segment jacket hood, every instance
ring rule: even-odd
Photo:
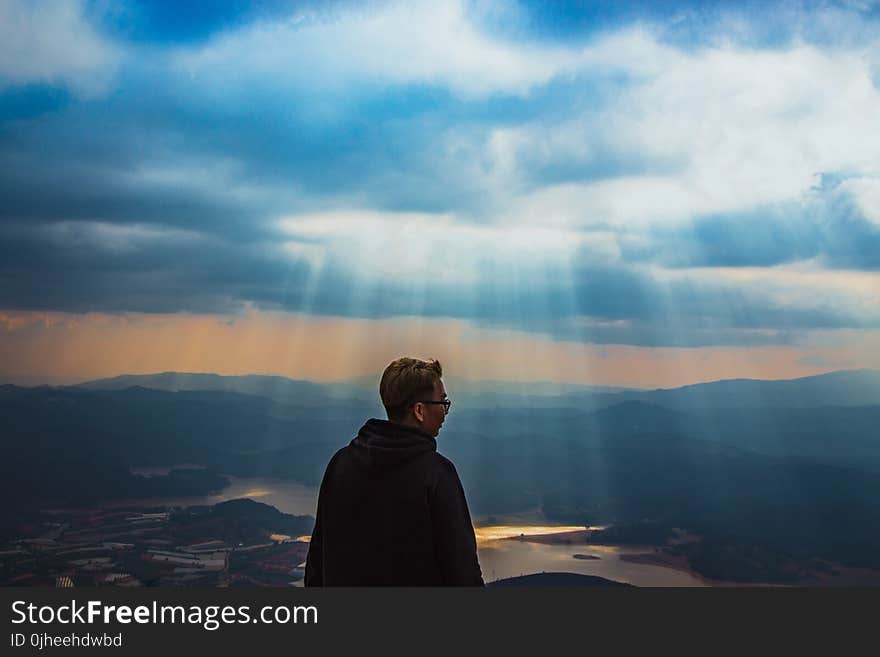
[[[358,434],[350,443],[356,460],[371,468],[380,470],[394,468],[410,461],[428,452],[436,451],[436,439],[422,430],[386,420],[370,419],[361,428]]]

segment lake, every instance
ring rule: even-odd
[[[653,551],[651,547],[637,546],[610,546],[587,544],[553,545],[514,539],[496,539],[479,542],[478,553],[484,579],[487,583],[499,579],[541,572],[565,572],[596,576],[643,587],[705,587],[705,583],[689,573],[657,565],[631,563],[621,560],[621,556],[629,554],[642,554]],[[574,554],[599,558],[595,559],[574,558]]]

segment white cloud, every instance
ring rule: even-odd
[[[880,176],[873,177],[862,177],[849,179],[840,184],[841,189],[851,194],[860,210],[866,219],[872,222],[878,227],[880,227]]]
[[[646,51],[606,53],[610,61],[625,71],[631,58],[636,80],[600,110],[589,110],[560,123],[540,121],[492,132],[486,140],[496,173],[513,181],[525,180],[535,166],[546,167],[555,160],[588,171],[594,157],[618,158],[656,168],[654,173],[613,177],[598,181],[541,187],[523,202],[532,215],[549,209],[566,225],[610,224],[629,227],[688,220],[697,215],[745,211],[768,205],[805,199],[821,173],[840,172],[853,176],[876,170],[880,141],[877,119],[880,114],[880,90],[872,84],[870,60],[864,51],[823,51],[803,45],[782,51],[747,51],[730,47],[685,53],[655,44]],[[867,203],[872,198],[868,182],[854,183],[853,191]],[[642,59],[647,57],[658,66],[646,73]]]
[[[0,4],[0,85],[7,84],[47,83],[65,85],[82,96],[92,96],[103,92],[109,83],[118,63],[119,49],[90,26],[84,14],[84,3],[79,1],[6,0]]]
[[[487,275],[500,287],[514,284],[513,276],[547,276],[549,271],[570,272],[574,259],[586,251],[605,258],[616,255],[616,244],[600,235],[586,235],[550,227],[525,226],[475,225],[461,222],[451,215],[436,215],[417,213],[388,213],[352,211],[303,215],[284,218],[278,224],[281,230],[293,240],[284,246],[292,254],[300,258],[307,254],[310,261],[323,263],[331,260],[334,265],[348,268],[367,278],[420,279],[430,275],[433,284],[485,284]]]
[[[464,167],[494,201],[495,214],[523,226],[552,224],[564,228],[607,226],[630,229],[658,223],[686,223],[695,216],[746,211],[779,203],[806,201],[820,174],[832,172],[858,176],[876,168],[880,139],[875,117],[880,116],[880,91],[874,82],[880,37],[868,37],[849,19],[839,49],[798,42],[775,50],[746,48],[720,35],[706,41],[717,45],[687,50],[663,43],[649,25],[630,27],[579,43],[511,42],[482,30],[468,5],[457,0],[434,2],[372,4],[298,16],[286,22],[258,23],[219,36],[204,46],[177,51],[175,65],[212,89],[229,89],[229,80],[267,79],[280,89],[342,93],[361,83],[372,86],[426,84],[442,86],[470,100],[503,93],[527,96],[551,80],[568,79],[571,98],[589,97],[586,110],[575,101],[568,112],[558,109],[528,123],[487,126],[481,137],[471,124],[449,130],[445,137],[449,145],[464,139],[470,159],[452,158],[451,166]],[[545,183],[541,171],[564,169],[574,181],[580,167],[587,182]],[[830,20],[828,11],[800,15],[802,34]],[[604,84],[597,107],[592,85]],[[609,92],[611,79],[617,80],[617,92]]]
[[[813,310],[822,310],[833,316],[844,318],[856,318],[876,326],[880,321],[880,272],[851,270],[827,270],[817,261],[806,261],[796,264],[772,267],[745,267],[729,268],[719,267],[664,270],[659,268],[651,268],[653,278],[663,284],[679,281],[692,281],[700,284],[739,289],[745,292],[751,290],[759,291],[781,309],[806,311]]]
[[[312,88],[345,88],[350,84],[366,83],[380,86],[398,84],[427,84],[444,86],[466,97],[481,97],[501,92],[521,95],[558,75],[576,70],[586,55],[584,49],[540,46],[505,41],[483,32],[467,14],[465,4],[457,0],[400,2],[348,8],[329,14],[303,14],[285,22],[260,23],[220,36],[203,48],[179,51],[177,61],[181,69],[194,77],[212,80],[239,74],[269,78],[277,82]]]

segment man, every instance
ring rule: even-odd
[[[369,419],[348,446],[339,450],[329,462],[319,492],[316,520],[308,553],[305,586],[483,586],[476,550],[476,541],[462,485],[452,463],[436,451],[436,439],[451,405],[443,383],[441,363],[400,357],[387,367],[380,382],[380,396],[389,420]]]

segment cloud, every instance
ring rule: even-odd
[[[309,271],[307,262],[293,259],[263,244],[249,246],[191,230],[180,230],[154,224],[115,225],[102,222],[29,222],[0,224],[0,308],[64,309],[76,312],[138,310],[146,312],[238,312],[248,298],[276,295],[278,299],[297,298]]]
[[[733,31],[714,21],[705,39],[671,38],[668,23],[641,19],[555,39],[523,29],[528,11],[493,14],[463,2],[349,5],[260,16],[232,11],[201,30],[145,35],[118,47],[86,20],[83,5],[7,5],[28,18],[33,33],[37,14],[56,12],[69,29],[50,46],[34,41],[46,61],[75,36],[98,58],[44,75],[24,66],[10,68],[20,81],[70,86],[72,96],[23,93],[14,111],[0,117],[0,308],[162,312],[237,313],[249,308],[377,319],[391,317],[455,318],[497,330],[520,329],[562,340],[638,345],[787,344],[818,328],[864,330],[878,323],[875,299],[835,275],[878,270],[878,92],[876,35],[847,22],[839,43],[827,43],[826,14],[805,18],[795,34],[773,42],[746,37],[754,16]],[[75,95],[105,89],[115,61],[114,93],[84,101]],[[765,274],[738,279],[735,269]],[[89,38],[111,50],[90,49]]]
[[[339,89],[352,85],[424,84],[445,86],[471,99],[499,92],[520,95],[560,74],[574,69],[582,58],[580,51],[553,47],[533,47],[527,44],[508,42],[485,33],[467,15],[465,3],[453,0],[439,2],[385,3],[345,9],[328,15],[305,11],[285,21],[260,22],[218,37],[202,47],[181,51],[176,60],[181,70],[202,83],[215,84],[218,75],[253,76],[273,79],[277,84]]]
[[[757,50],[728,44],[684,50],[663,42],[655,28],[627,27],[577,43],[513,42],[492,35],[459,2],[338,8],[319,13],[306,11],[289,20],[263,20],[221,33],[206,43],[161,51],[126,71],[126,91],[93,120],[77,115],[28,135],[30,152],[52,152],[69,159],[99,142],[101,157],[138,158],[137,167],[120,185],[140,184],[166,194],[170,182],[181,182],[191,197],[205,197],[204,171],[227,169],[210,181],[215,197],[258,179],[274,197],[291,189],[298,197],[327,197],[381,209],[450,211],[482,221],[488,212],[507,215],[532,203],[524,222],[550,207],[555,221],[568,227],[600,225],[642,226],[752,210],[780,202],[799,202],[822,174],[874,175],[878,138],[872,124],[880,103],[865,48],[823,49],[803,43],[777,50]],[[437,29],[440,52],[421,35],[419,25]],[[145,167],[156,174],[178,169],[176,181],[149,179]],[[115,161],[98,175],[113,182],[120,175]],[[29,164],[27,178],[37,181],[46,163]],[[494,107],[483,104],[507,93],[517,97]],[[85,136],[69,137],[71,119]],[[103,131],[108,120],[114,129],[112,144]]]
[[[563,206],[569,209],[556,220],[572,225],[608,224],[627,227],[688,222],[699,216],[750,211],[771,204],[801,201],[811,192],[822,174],[843,172],[850,176],[877,175],[876,153],[880,150],[880,133],[872,127],[880,110],[880,90],[872,82],[870,62],[861,50],[822,50],[804,44],[783,51],[756,51],[727,46],[686,53],[647,39],[639,50],[608,50],[607,57],[633,79],[599,105],[575,109],[573,115],[560,123],[556,116],[497,130],[490,140],[496,168],[515,181],[534,188],[534,206]],[[554,166],[567,172],[567,180],[553,180]],[[646,71],[645,58],[657,67]]]
[[[870,177],[866,176],[848,179],[841,183],[841,189],[847,192],[852,196],[862,215],[880,229],[880,175]]]
[[[239,313],[246,307],[321,315],[369,318],[412,317],[465,319],[484,327],[511,327],[558,339],[599,343],[680,346],[790,343],[804,332],[821,328],[867,328],[880,326],[877,273],[836,273],[800,266],[789,269],[691,268],[670,269],[621,261],[612,235],[567,232],[555,228],[472,225],[443,215],[345,212],[295,215],[279,221],[277,234],[247,244],[213,234],[149,224],[118,225],[96,222],[8,223],[0,229],[0,307],[38,310]]]
[[[52,84],[66,87],[82,96],[91,97],[106,91],[116,69],[121,54],[120,47],[94,29],[86,15],[85,3],[80,1],[67,2],[8,0],[0,4],[0,85]]]
[[[518,276],[551,276],[569,271],[576,256],[597,255],[614,246],[594,237],[576,232],[538,226],[502,227],[461,222],[451,215],[420,213],[393,213],[342,211],[289,217],[279,221],[280,229],[296,241],[288,242],[288,246],[305,242],[321,248],[328,259],[349,267],[356,276],[406,281],[428,276],[431,283],[463,286],[478,285],[488,277],[497,278],[493,273],[515,269]],[[503,282],[496,280],[495,284],[503,287]]]
[[[685,225],[655,226],[634,234],[625,234],[620,239],[623,258],[636,262],[651,262],[672,268],[693,267],[734,267],[773,266],[802,262],[830,269],[853,269],[880,270],[880,227],[868,217],[873,208],[871,179],[858,178],[839,180],[831,176],[800,200],[761,207],[748,212],[695,217]]]

